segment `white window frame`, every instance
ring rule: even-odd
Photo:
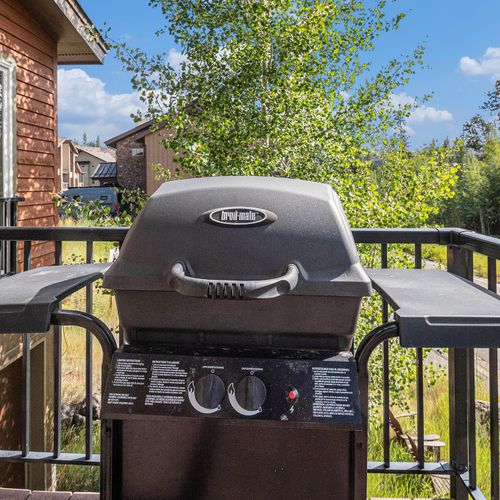
[[[143,157],[145,156],[144,149],[145,148],[131,148],[131,156],[134,157]]]
[[[15,197],[17,186],[17,140],[16,101],[16,90],[17,86],[16,75],[16,62],[12,57],[0,52],[0,71],[2,74],[2,107],[1,111],[2,129],[2,134],[0,138],[0,146],[2,157],[0,176],[0,198],[11,198]]]

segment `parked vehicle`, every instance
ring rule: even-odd
[[[111,216],[118,216],[122,211],[122,207],[120,201],[120,197],[117,187],[85,187],[71,188],[61,193],[62,202],[59,211],[61,216],[68,215],[66,205],[71,203],[71,211],[70,215],[75,216],[77,211],[77,204],[83,206],[92,201],[101,208],[105,208],[109,207]]]

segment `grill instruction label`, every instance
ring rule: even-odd
[[[312,367],[313,389],[313,417],[324,418],[331,418],[335,416],[342,416],[353,417],[355,412],[352,402],[354,395],[351,379],[351,375],[349,366],[319,366],[317,367]]]
[[[350,429],[359,429],[361,423],[356,364],[352,359],[332,360],[327,361],[298,359],[270,359],[188,356],[117,351],[113,356],[112,362],[103,398],[102,415],[106,418],[124,419],[151,416],[214,418],[269,420],[284,422],[318,422]],[[266,397],[258,412],[245,412],[238,408],[245,402],[233,399],[242,391],[237,387],[250,377],[256,377],[265,385]],[[210,394],[204,394],[203,390],[210,391],[212,386],[199,382],[208,375],[216,376],[223,388],[220,401],[211,408],[203,407],[203,401],[210,401]],[[295,394],[294,398],[288,397],[291,391]]]

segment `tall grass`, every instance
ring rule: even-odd
[[[63,327],[62,332],[62,402],[67,403],[83,401],[85,394],[85,376],[86,370],[85,361],[87,356],[85,331],[76,327]],[[69,491],[99,491],[99,466],[82,466],[64,465],[57,467],[57,489]],[[112,295],[103,290],[100,281],[93,284],[93,314],[102,320],[116,333],[118,325],[118,318],[114,299]],[[70,453],[85,453],[85,434],[84,429],[62,427],[62,451]],[[63,242],[62,255],[63,264],[76,264],[83,263],[86,252],[86,244],[81,242]],[[99,343],[93,338],[92,343],[92,362],[93,366],[92,387],[92,393],[100,393],[102,353]],[[80,290],[63,301],[62,308],[85,311],[86,305],[86,290]],[[93,245],[95,262],[104,262],[108,261],[110,251],[114,248],[113,243],[98,242]],[[100,443],[100,428],[99,423],[94,423],[93,444],[94,453],[99,453]],[[72,221],[65,221],[63,225],[73,225]]]
[[[425,498],[438,498],[433,488],[429,477],[384,475],[380,474],[370,474],[368,478],[368,497]],[[438,434],[446,445],[441,452],[441,461],[449,461],[449,415],[448,380],[444,376],[433,387],[426,388],[424,410],[425,434]],[[486,498],[490,498],[490,443],[488,426],[476,422],[477,483]],[[383,442],[382,425],[371,426],[369,437],[369,460],[381,461],[383,456]],[[413,457],[399,444],[392,439],[391,444],[391,461],[414,461]],[[404,431],[416,436],[416,422],[415,417],[405,417],[399,419]],[[486,385],[483,380],[476,380],[476,398],[488,401],[489,397]],[[415,410],[416,404],[414,395],[410,394],[410,407]],[[435,457],[427,455],[425,459],[435,461]],[[450,497],[446,493],[443,497]]]
[[[61,465],[57,467],[57,486],[58,490],[63,491],[99,492],[99,466],[93,466]],[[66,453],[81,453],[85,448],[85,435],[83,430],[73,428],[63,427],[61,439],[62,451]],[[100,427],[99,423],[95,423],[93,433],[93,447],[94,453],[99,453],[100,449]]]
[[[447,247],[442,245],[423,245],[422,252],[423,258],[437,263],[443,266],[446,266],[447,260]],[[475,253],[473,259],[474,275],[483,278],[487,278],[488,274],[488,260],[486,256],[481,254]],[[497,281],[500,281],[500,261],[497,261]]]

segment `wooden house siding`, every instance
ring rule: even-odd
[[[57,224],[57,211],[52,200],[59,187],[56,180],[57,164],[57,99],[56,95],[57,75],[57,44],[31,16],[17,0],[0,0],[0,52],[16,60],[17,92],[16,98],[17,110],[17,160],[18,176],[17,193],[26,199],[20,204],[18,221],[20,226],[51,226]],[[34,245],[32,252],[34,266],[53,264],[54,250],[53,244],[39,243]]]
[[[146,190],[148,194],[152,195],[165,180],[156,180],[156,170],[153,166],[160,165],[165,169],[170,171],[174,176],[178,169],[178,165],[174,163],[173,152],[171,149],[165,149],[161,142],[162,135],[166,133],[164,129],[145,135],[146,164],[147,182]]]

